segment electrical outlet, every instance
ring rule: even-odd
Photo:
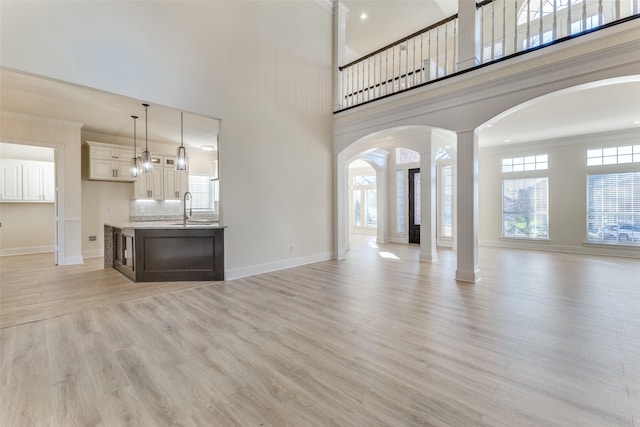
[[[90,235],[89,237],[89,241],[95,241],[97,240],[97,236],[95,235]]]

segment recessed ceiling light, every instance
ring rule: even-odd
[[[509,139],[505,139],[504,142],[507,143],[511,141]]]
[[[204,151],[214,151],[215,147],[212,145],[202,145],[201,148]]]
[[[360,16],[361,21],[362,20],[366,20],[367,19],[367,15],[366,13],[362,13]]]
[[[640,120],[637,120],[632,123],[634,124],[640,124]]]
[[[489,128],[493,127],[493,124],[489,124],[488,123],[487,128]]]

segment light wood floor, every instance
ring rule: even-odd
[[[150,292],[126,289],[117,272],[101,271],[90,264],[55,268],[34,265],[23,270],[21,288],[58,284],[72,279],[75,288],[85,285],[100,290],[100,303],[82,295],[78,308],[52,318],[53,307],[41,308],[41,320],[16,314],[0,332],[0,426],[73,426],[77,425],[208,426],[625,426],[640,427],[640,264],[639,260],[481,248],[480,263],[483,280],[474,286],[453,281],[455,253],[441,250],[438,264],[418,263],[418,247],[386,244],[380,248],[365,243],[355,245],[346,261],[330,261],[228,282],[195,284],[182,290],[183,284],[149,285]],[[12,277],[18,271],[3,261],[1,299],[5,298],[5,275]],[[68,309],[74,305],[73,294],[57,300]]]

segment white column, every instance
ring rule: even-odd
[[[431,148],[431,137],[429,137],[428,148],[420,153],[420,207],[421,211],[420,220],[420,261],[434,262],[437,261],[436,232],[436,197],[437,193],[436,180],[436,163],[434,155]]]
[[[333,7],[333,67],[334,71],[333,86],[333,95],[334,111],[340,109],[343,102],[341,85],[342,83],[341,73],[338,67],[344,64],[345,56],[346,19],[348,9],[344,6],[340,0],[334,0]]]
[[[480,64],[480,26],[476,12],[476,0],[458,0],[458,56],[457,71],[468,69]]]
[[[388,229],[389,220],[388,222],[387,208],[389,196],[388,187],[389,165],[389,153],[384,151],[383,163],[382,167],[376,168],[376,188],[377,210],[377,243],[387,243],[389,234]]]
[[[348,213],[348,198],[347,186],[348,172],[346,163],[344,159],[344,154],[338,154],[334,156],[334,201],[335,205],[334,214],[334,259],[340,260],[346,258],[347,243],[348,237],[347,229]]]
[[[456,280],[475,283],[480,280],[478,265],[478,227],[479,223],[478,186],[478,135],[476,130],[457,133],[457,218],[457,259]]]

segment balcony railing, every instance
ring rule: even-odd
[[[574,37],[608,25],[640,17],[640,0],[486,0],[476,5],[476,18],[480,25],[479,54],[480,65],[486,64]],[[340,72],[340,97],[338,111],[354,107],[378,99],[409,90],[452,75],[458,72],[458,16],[454,15],[339,68]]]

